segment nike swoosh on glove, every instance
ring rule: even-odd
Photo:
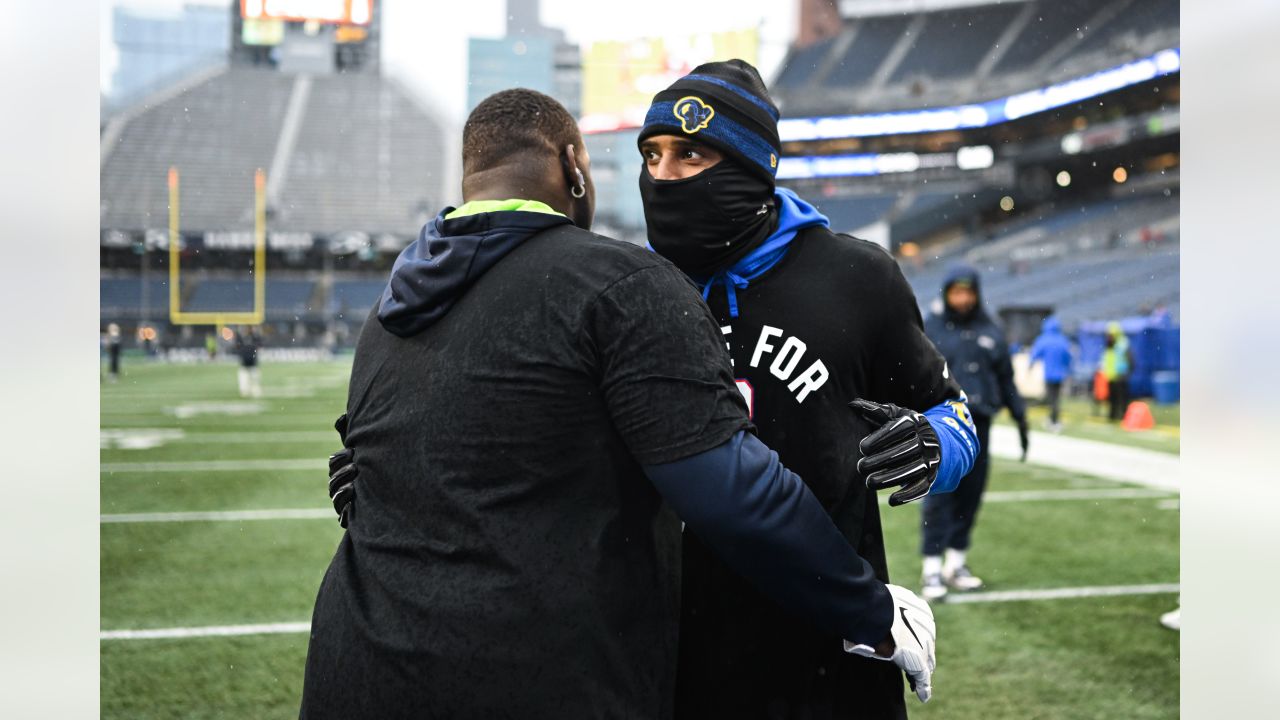
[[[891,404],[882,404],[856,398],[849,406],[879,428],[860,441],[859,448],[862,455],[857,464],[857,470],[864,478],[868,489],[877,490],[893,487],[901,488],[889,496],[889,505],[897,506],[922,498],[927,494],[937,476],[941,462],[941,445],[936,432],[924,414]]]
[[[936,627],[932,611],[928,604],[907,588],[891,584],[886,584],[894,602],[894,619],[890,632],[895,645],[894,653],[888,657],[876,654],[872,646],[844,641],[844,651],[864,656],[894,662],[906,675],[911,688],[922,702],[927,702],[932,697],[931,676],[936,667]]]

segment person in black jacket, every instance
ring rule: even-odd
[[[811,492],[755,435],[717,325],[685,277],[657,254],[588,232],[595,203],[588,158],[575,122],[559,102],[529,89],[493,94],[477,106],[464,125],[463,206],[443,210],[397,258],[386,289],[361,330],[341,433],[345,448],[332,464],[331,495],[346,530],[317,594],[305,670],[301,718],[668,718],[672,714],[680,598],[680,519],[703,537],[726,562],[783,605],[858,650],[878,654],[908,670],[922,698],[928,697],[934,632],[929,607],[904,588],[886,585],[844,539]]]
[[[651,247],[686,273],[701,289],[732,357],[733,373],[763,440],[803,477],[846,538],[887,583],[888,576],[876,489],[893,488],[891,506],[950,489],[970,467],[977,448],[958,385],[944,373],[944,361],[925,335],[915,297],[891,256],[875,244],[833,233],[826,217],[804,199],[774,183],[779,153],[778,114],[756,69],[740,60],[704,64],[655,96],[637,141],[643,160],[638,177]],[[776,604],[716,555],[712,541],[692,525],[683,537],[683,601],[676,713],[681,718],[902,718],[906,713],[901,671],[889,664],[847,652],[837,636]]]
[[[961,264],[950,269],[942,285],[942,310],[931,314],[925,324],[925,330],[946,359],[950,371],[965,390],[981,448],[987,449],[992,419],[1006,406],[1018,425],[1024,461],[1029,437],[1024,403],[1014,384],[1010,353],[1002,332],[981,304],[980,276],[974,268]],[[929,600],[942,599],[949,589],[967,591],[982,587],[982,580],[972,574],[967,565],[967,552],[989,472],[989,452],[979,454],[972,468],[952,494],[926,497],[922,514],[922,596]]]

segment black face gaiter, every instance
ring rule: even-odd
[[[774,230],[777,215],[771,184],[727,159],[695,176],[678,180],[654,180],[645,164],[641,168],[639,185],[644,207],[649,242],[653,248],[687,274],[704,277],[731,266],[761,244]]]

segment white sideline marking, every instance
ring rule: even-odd
[[[949,595],[945,604],[1051,600],[1096,597],[1175,593],[1181,591],[1178,583],[1166,584],[1088,587],[958,594]],[[171,628],[140,630],[116,630],[100,632],[100,640],[166,639],[237,636],[267,634],[310,633],[310,622]]]
[[[1050,501],[1078,501],[1134,499],[1170,499],[1172,491],[1143,488],[1089,488],[1081,489],[1010,491],[995,491],[983,493],[983,503],[1000,503]],[[880,505],[888,505],[888,494],[879,497]]]
[[[1074,472],[1155,488],[1176,491],[1180,486],[1180,467],[1179,456],[1162,452],[1033,431],[1030,438],[1029,463],[1046,465]],[[992,425],[989,451],[994,457],[1017,460],[1021,454],[1016,428],[1005,425]]]
[[[329,508],[309,508],[305,509],[279,509],[228,511],[113,514],[100,515],[100,524],[125,523],[180,522],[223,521],[290,520],[315,519],[337,519],[337,515]]]
[[[948,594],[945,601],[946,604],[1003,602],[1018,601],[1049,600],[1173,593],[1180,592],[1180,583],[1116,586],[1103,586],[1030,590],[1022,590],[960,593]]]
[[[100,632],[100,640],[174,639],[179,638],[218,637],[272,634],[289,634],[310,633],[310,622],[281,623],[223,626],[187,627],[138,630],[116,630]]]
[[[1009,502],[1125,499],[1166,498],[1170,497],[1170,491],[1145,488],[1117,488],[1113,489],[1085,489],[1010,491],[988,492],[983,495],[983,502]]]
[[[202,461],[172,461],[100,463],[100,472],[104,474],[117,473],[153,473],[176,472],[293,470],[328,470],[327,458],[305,458],[299,459],[220,460]]]

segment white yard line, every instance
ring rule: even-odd
[[[124,514],[100,514],[100,524],[133,523],[235,521],[285,520],[338,519],[336,514],[331,508],[308,508],[304,509],[281,509],[193,512],[138,513]]]
[[[1178,583],[1163,584],[1087,587],[957,594],[949,595],[945,604],[980,603],[1022,601],[1034,601],[1176,593],[1181,590]],[[167,628],[139,630],[113,630],[100,632],[100,640],[176,639],[274,634],[298,634],[309,633],[310,622]]]
[[[1178,491],[1180,487],[1180,464],[1178,455],[1034,431],[1030,436],[1028,462],[1060,468],[1066,470],[1165,490]],[[1017,460],[1021,455],[1016,428],[1005,425],[992,425],[989,451],[996,457]]]
[[[170,473],[224,471],[231,472],[248,471],[295,470],[314,470],[327,471],[327,458],[304,458],[298,459],[213,460],[205,461],[168,461],[100,463],[101,474],[122,473]]]
[[[1034,601],[1122,596],[1175,593],[1180,592],[1180,584],[1176,583],[1159,584],[1063,588],[960,593],[947,594],[945,604],[982,603],[1024,601]]]
[[[222,637],[273,634],[293,634],[308,633],[310,629],[310,622],[293,622],[289,623],[279,623],[225,626],[187,627],[137,630],[116,630],[100,632],[100,640],[174,639],[180,638]]]

